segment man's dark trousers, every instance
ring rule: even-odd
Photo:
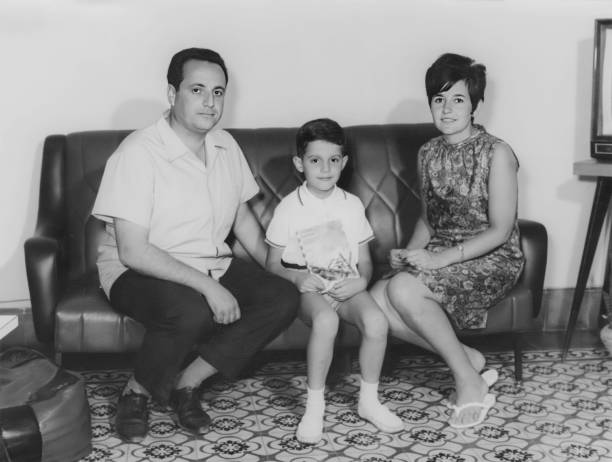
[[[110,294],[111,305],[118,311],[130,316],[144,325],[146,329],[144,339],[136,358],[134,374],[136,380],[149,391],[154,399],[162,404],[166,404],[177,375],[180,371],[189,355],[196,352],[228,379],[235,378],[253,356],[290,324],[295,317],[299,301],[299,293],[292,283],[266,271],[254,263],[234,258],[229,268],[219,281],[237,299],[242,318],[232,324],[222,325],[213,321],[213,314],[205,298],[196,290],[180,284],[143,275],[129,269],[119,277],[112,286]]]

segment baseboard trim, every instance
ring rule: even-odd
[[[31,303],[29,299],[21,299],[19,300],[0,301],[0,311],[4,312],[4,310],[29,310],[31,307]]]
[[[544,289],[540,314],[538,318],[540,328],[542,332],[564,331],[568,323],[571,306],[575,290],[574,288],[556,288],[554,289]],[[602,288],[590,288],[585,290],[579,314],[576,325],[576,330],[598,330],[601,325],[601,318],[600,313],[602,298]]]

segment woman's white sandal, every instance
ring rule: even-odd
[[[497,370],[493,369],[488,369],[480,374],[483,379],[486,383],[489,389],[498,381],[499,377]],[[449,395],[447,399],[446,408],[452,409],[455,404],[456,400],[456,394],[453,390]]]
[[[483,422],[485,419],[489,410],[495,403],[495,395],[488,393],[485,396],[482,402],[471,402],[459,406],[451,405],[453,412],[449,421],[449,425],[454,428],[467,428],[475,426]],[[458,418],[460,413],[471,407],[477,407],[481,409],[476,420],[468,423],[453,423],[453,418]]]

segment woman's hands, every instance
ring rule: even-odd
[[[449,257],[448,253],[453,251],[453,249],[449,249],[442,252],[433,252],[423,249],[415,249],[411,250],[407,249],[391,249],[389,259],[391,268],[400,268],[408,265],[416,267],[418,269],[424,269],[426,270],[437,269],[445,267],[452,263],[452,261]]]

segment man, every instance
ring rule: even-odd
[[[148,398],[173,406],[180,426],[194,433],[204,432],[211,420],[201,406],[197,390],[203,381],[218,372],[229,378],[235,377],[256,351],[264,346],[293,320],[300,296],[292,284],[263,270],[266,251],[262,230],[247,203],[259,190],[237,142],[224,130],[213,130],[222,115],[228,76],[226,66],[220,55],[209,49],[190,48],[178,52],[171,60],[167,74],[170,109],[154,125],[130,134],[108,160],[92,213],[106,222],[106,236],[99,250],[98,265],[101,285],[115,309],[141,322],[146,328],[143,344],[138,352],[135,369],[118,402],[115,429],[123,439],[133,442],[141,441],[148,432]],[[251,256],[261,266],[235,258],[225,241],[230,230]]]

